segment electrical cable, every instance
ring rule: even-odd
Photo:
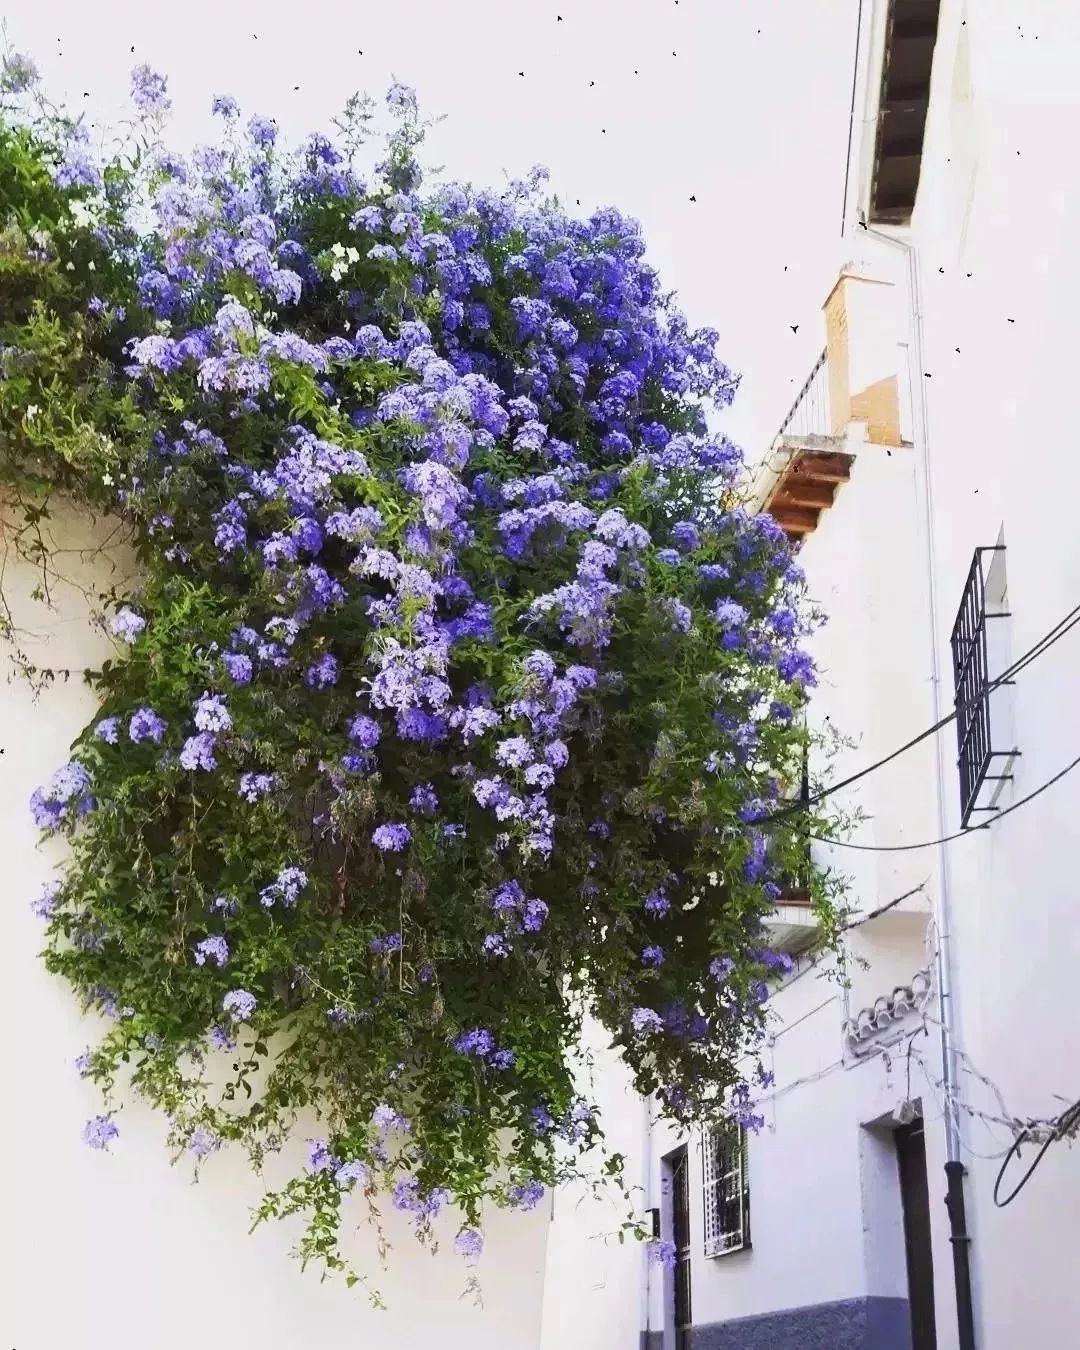
[[[934,847],[945,844],[981,831],[988,830],[999,821],[1036,798],[1080,765],[1080,755],[1051,778],[1029,793],[995,815],[990,821],[966,828],[938,839],[919,843],[896,845],[867,845],[832,839],[826,836],[811,833],[808,837],[835,847],[868,852],[904,852]]]
[[[795,801],[755,821],[756,825],[765,826],[806,810],[879,769],[936,733],[956,719],[960,710],[955,707],[952,712],[887,755],[855,773],[803,799]],[[985,692],[989,693],[1019,673],[1051,647],[1080,622],[1080,604],[1056,624],[1010,666],[987,685]]]
[[[1039,1166],[1050,1147],[1053,1143],[1075,1132],[1080,1124],[1080,1099],[1057,1117],[1053,1130],[1043,1142],[1034,1159],[1012,1190],[1004,1199],[1000,1198],[1001,1185],[1013,1157],[1019,1157],[1021,1146],[1029,1139],[1030,1131],[1027,1127],[1021,1131],[1006,1154],[996,1178],[993,1193],[994,1204],[999,1208],[1005,1208],[1020,1194]]]

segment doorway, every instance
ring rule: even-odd
[[[689,1175],[687,1146],[683,1146],[668,1156],[671,1179],[672,1209],[672,1239],[675,1249],[674,1290],[674,1314],[675,1350],[688,1350],[692,1319],[691,1294],[691,1240]]]
[[[906,1257],[912,1350],[937,1350],[930,1212],[923,1119],[919,1117],[910,1123],[897,1128],[893,1131],[898,1164]]]

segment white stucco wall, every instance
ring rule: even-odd
[[[927,402],[943,711],[952,707],[948,638],[974,548],[1005,541],[1012,655],[1024,652],[1080,601],[1080,550],[1073,507],[1080,487],[1080,463],[1070,443],[1076,404],[1075,356],[1080,305],[1080,172],[1075,159],[1057,148],[1080,130],[1080,9],[1048,0],[1018,6],[999,0],[964,3],[942,4],[919,195],[910,236],[919,249],[924,333],[923,375]],[[947,846],[958,1045],[997,1086],[1015,1115],[1048,1116],[1076,1097],[1080,1034],[1073,1012],[1076,965],[1080,950],[1074,882],[1080,800],[1080,770],[990,830]],[[1001,1152],[1010,1133],[961,1112],[979,1346],[984,1350],[1071,1344],[1080,1315],[1080,1288],[1072,1275],[1080,1239],[1080,1176],[1075,1151],[1055,1145],[1023,1194],[1006,1210],[995,1209],[991,1194]],[[1015,743],[1022,753],[999,805],[1020,800],[1080,754],[1080,712],[1075,695],[1080,636],[1075,630],[1021,674],[1013,694]],[[956,1345],[951,1261],[943,1204],[944,1130],[928,1122],[927,1139],[934,1235],[939,1347]],[[902,279],[900,251],[855,230],[862,257]],[[952,729],[944,735],[946,827],[960,828]],[[992,1092],[965,1070],[960,1075],[960,1101],[978,1111],[1001,1111]]]
[[[5,877],[0,919],[5,978],[0,983],[0,1024],[4,1026],[3,1108],[0,1112],[0,1344],[28,1350],[188,1350],[192,1345],[262,1347],[266,1350],[348,1350],[355,1347],[419,1350],[426,1345],[474,1350],[537,1350],[549,1209],[544,1203],[529,1215],[496,1210],[485,1217],[486,1249],[476,1268],[483,1303],[461,1296],[469,1272],[451,1246],[457,1226],[451,1214],[439,1221],[443,1247],[436,1256],[417,1245],[406,1219],[387,1202],[379,1208],[392,1251],[381,1269],[359,1200],[350,1245],[388,1304],[386,1311],[372,1310],[362,1291],[304,1273],[287,1252],[299,1231],[277,1223],[248,1236],[250,1216],[264,1189],[239,1155],[211,1155],[194,1186],[188,1164],[169,1166],[163,1119],[130,1101],[119,1115],[121,1134],[107,1154],[91,1151],[80,1140],[83,1122],[100,1109],[93,1087],[79,1079],[72,1062],[95,1036],[95,1019],[82,1016],[66,985],[47,975],[38,960],[42,924],[27,907],[61,854],[58,846],[37,847],[27,807],[28,794],[66,758],[69,743],[93,714],[95,700],[76,675],[35,697],[24,680],[7,681],[7,650],[3,650],[5,684],[0,685],[0,845]],[[57,584],[51,613],[30,600],[35,572],[7,552],[3,592],[21,628],[20,645],[37,664],[80,669],[106,656],[109,642],[87,622],[87,602],[75,587]],[[123,557],[93,559],[74,551],[63,554],[62,571],[92,591],[124,576]],[[67,551],[103,536],[61,516],[53,537]]]
[[[589,1180],[559,1188],[555,1196],[547,1252],[540,1350],[621,1350],[636,1347],[643,1322],[644,1286],[649,1277],[646,1250],[636,1238],[618,1236],[629,1216],[640,1220],[650,1206],[661,1203],[647,1173],[649,1156],[647,1107],[630,1085],[628,1072],[617,1058],[602,1027],[587,1021],[583,1047],[592,1062],[581,1086],[598,1108],[607,1154],[620,1153],[627,1159],[625,1180],[630,1196],[628,1200],[608,1185],[596,1190],[590,1183],[600,1183],[603,1161],[598,1152],[584,1161]]]

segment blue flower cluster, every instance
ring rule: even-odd
[[[317,1090],[334,1135],[312,1143],[309,1169],[266,1213],[336,1206],[341,1188],[384,1183],[424,1229],[452,1195],[470,1219],[454,1245],[470,1261],[480,1256],[479,1205],[485,1194],[528,1210],[558,1176],[556,1139],[587,1148],[600,1133],[595,1111],[575,1095],[570,1060],[586,1006],[606,1022],[642,1089],[678,1119],[751,1103],[736,1065],[763,1028],[760,990],[778,965],[762,947],[761,924],[783,881],[784,839],[759,827],[794,770],[803,742],[795,712],[812,682],[799,571],[777,524],[740,503],[741,454],[709,421],[732,400],[738,380],[715,354],[716,333],[691,330],[645,260],[639,226],[612,208],[578,220],[545,194],[542,171],[500,193],[422,182],[416,95],[396,84],[387,101],[399,123],[371,177],[344,148],[316,135],[289,155],[266,118],[241,119],[234,99],[215,99],[227,138],[184,159],[158,151],[146,180],[151,227],[135,193],[115,240],[128,289],[88,310],[89,322],[122,326],[118,375],[146,422],[116,497],[148,563],[137,607],[121,606],[108,625],[128,657],[104,674],[101,716],[31,805],[42,828],[79,833],[79,862],[61,891],[40,906],[58,940],[82,933],[84,946],[62,968],[84,990],[106,984],[127,1010],[108,1044],[153,1035],[156,1065],[288,1026],[288,1048],[251,1115],[218,1118],[193,1080],[146,1073],[141,1084],[170,1104],[182,1144],[201,1159],[229,1137],[261,1150]],[[97,192],[101,172],[75,131],[56,160],[55,183],[83,197]],[[154,120],[168,111],[165,80],[142,67],[132,76],[135,105]],[[158,969],[172,1005],[146,988],[146,970]],[[500,1188],[494,1158],[510,1163],[514,1185]],[[95,865],[117,890],[88,883]],[[89,1142],[108,1144],[107,1120]]]

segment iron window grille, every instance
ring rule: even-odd
[[[751,1247],[749,1179],[745,1131],[733,1123],[707,1130],[702,1137],[703,1175],[704,1249],[705,1256],[714,1257]]]
[[[991,678],[988,667],[987,623],[1009,617],[1007,605],[990,609],[987,602],[987,558],[1004,552],[1004,544],[975,550],[951,636],[951,647],[954,681],[962,828],[967,827],[973,814],[996,810],[996,806],[980,804],[980,790],[986,782],[1002,782],[1012,777],[1010,772],[990,773],[997,760],[1011,760],[1016,750],[994,750],[991,720]]]

